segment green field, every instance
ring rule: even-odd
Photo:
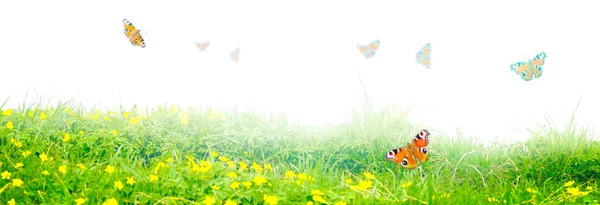
[[[49,107],[42,103],[26,104],[14,108],[0,107],[0,174],[0,204],[303,204],[585,204],[598,204],[600,197],[598,182],[600,174],[600,146],[584,128],[571,123],[563,130],[557,130],[550,123],[543,128],[532,130],[532,138],[523,143],[484,145],[459,133],[439,134],[433,131],[430,139],[430,159],[415,170],[406,170],[384,159],[385,153],[390,149],[404,145],[421,129],[436,130],[409,122],[401,109],[389,108],[379,113],[367,105],[355,111],[350,123],[324,126],[305,126],[287,122],[285,116],[206,108],[187,108],[167,105],[144,109],[138,108],[115,110],[84,110],[83,106],[68,102]]]

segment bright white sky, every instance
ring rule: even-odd
[[[546,113],[559,125],[568,120],[582,93],[583,99],[576,119],[583,123],[600,123],[598,67],[592,60],[598,58],[599,35],[597,20],[600,16],[594,1],[574,1],[567,4],[561,1],[475,1],[378,1],[320,0],[286,1],[246,0],[232,1],[209,1],[104,1],[91,3],[87,1],[1,1],[0,9],[0,99],[11,98],[10,105],[14,107],[23,102],[26,90],[61,100],[76,99],[90,106],[95,104],[110,107],[170,103],[195,106],[199,104],[226,107],[254,108],[262,111],[287,113],[293,120],[315,123],[341,122],[349,118],[351,109],[362,102],[362,91],[358,79],[359,69],[370,94],[379,106],[390,103],[413,109],[409,116],[416,122],[424,123],[431,129],[453,132],[457,126],[466,134],[477,136],[484,140],[497,136],[503,140],[526,136],[525,128],[543,122]],[[542,78],[526,82],[509,70],[512,63],[530,59],[540,52],[548,54]],[[147,45],[144,49],[131,45],[123,33],[122,18],[130,19],[141,31]],[[416,52],[427,43],[432,45],[432,67],[429,71],[415,61]],[[373,59],[364,59],[355,46],[377,40],[382,42]],[[195,42],[211,41],[211,45],[203,54],[196,49]],[[237,64],[229,58],[230,52],[240,46],[240,60]]]

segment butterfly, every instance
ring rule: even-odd
[[[364,57],[368,59],[373,57],[378,49],[380,44],[380,40],[376,40],[367,45],[357,45],[357,47],[359,50],[364,56]]]
[[[205,51],[210,44],[210,42],[208,41],[201,43],[196,43],[196,45],[201,52]]]
[[[428,131],[424,129],[417,134],[411,143],[407,143],[407,146],[394,149],[389,151],[385,156],[386,159],[396,163],[401,164],[404,168],[409,169],[413,169],[419,165],[420,163],[424,163],[428,158],[428,149],[426,148],[428,144],[428,139],[430,135]]]
[[[430,56],[431,50],[431,46],[428,42],[416,55],[416,61],[424,66],[429,69],[431,66],[431,60]]]
[[[124,25],[124,32],[127,37],[133,46],[140,46],[143,48],[145,47],[145,43],[140,33],[140,30],[135,27],[129,20],[125,19],[122,20],[122,21]]]
[[[543,66],[545,62],[546,54],[543,52],[541,52],[532,59],[526,62],[521,62],[513,63],[511,66],[511,71],[513,71],[519,75],[523,80],[528,81],[532,80],[535,76],[536,80],[539,76],[540,78],[543,72]]]
[[[240,48],[235,49],[232,53],[231,51],[230,58],[233,60],[237,63],[239,59]]]

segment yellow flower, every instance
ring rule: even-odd
[[[173,114],[177,113],[177,106],[175,105],[171,105],[171,113]]]
[[[130,185],[132,185],[136,182],[135,181],[133,177],[127,177],[127,179],[126,183]]]
[[[317,189],[313,190],[311,192],[312,195],[324,195],[324,193]]]
[[[240,187],[240,183],[235,181],[234,181],[230,184],[230,188],[235,189],[239,188]]]
[[[28,157],[31,153],[31,151],[27,150],[29,151],[22,151],[22,154],[24,158]]]
[[[223,162],[228,162],[230,159],[228,157],[224,156],[220,156],[218,159]]]
[[[531,188],[527,188],[526,191],[534,194],[538,192],[537,191]]]
[[[84,164],[78,163],[76,166],[82,170],[85,170],[87,168]]]
[[[278,198],[275,196],[271,196],[264,194],[263,196],[263,200],[264,200],[266,204],[273,205],[277,205],[278,202]]]
[[[184,126],[188,126],[186,125],[189,124],[189,119],[186,117],[184,117],[180,119],[180,123],[184,125]]]
[[[366,178],[369,179],[375,179],[374,175],[370,173],[366,172],[363,173]]]
[[[203,201],[202,200],[203,204],[208,205],[212,205],[216,203],[216,199],[210,196],[206,196],[204,200]]]
[[[41,153],[39,156],[40,159],[42,163],[43,163],[48,160],[48,156],[44,153]]]
[[[118,201],[114,198],[111,198],[107,200],[101,205],[118,205]]]
[[[285,172],[285,178],[295,178],[296,176],[296,175],[293,171],[289,170]]]
[[[139,118],[138,117],[134,117],[130,119],[130,124],[133,125],[137,124],[139,122]]]
[[[40,115],[40,116],[42,120],[46,120],[47,118],[47,114],[44,112],[43,111]]]
[[[10,179],[11,175],[11,173],[7,171],[4,171],[4,172],[0,174],[3,180],[4,179]]]
[[[18,163],[16,163],[14,167],[18,169],[19,168],[24,166],[24,164],[20,162]]]
[[[115,167],[110,165],[107,165],[106,169],[105,167],[105,171],[109,174],[111,174],[115,172]]]
[[[308,201],[306,205],[313,205],[315,203],[312,201]]]
[[[259,186],[267,182],[267,179],[265,177],[261,176],[257,176],[253,178],[253,182],[258,186]]]
[[[226,175],[230,178],[234,178],[238,176],[235,172],[230,172]]]
[[[230,167],[235,168],[236,166],[234,162],[232,161],[227,161],[227,163]]]
[[[264,167],[264,169],[271,171],[274,169],[272,167],[271,164],[265,164]]]
[[[13,128],[13,123],[10,121],[9,120],[6,124],[6,127],[10,130],[14,129]]]
[[[80,205],[85,203],[86,201],[86,199],[84,198],[79,198],[75,200],[76,205]]]
[[[58,171],[64,174],[66,174],[67,170],[67,166],[65,165],[61,165],[58,170],[60,170]]]
[[[491,202],[498,202],[499,200],[493,197],[489,198],[491,197],[488,197],[488,201]]]
[[[255,163],[252,163],[254,164],[250,167],[253,169],[257,172],[259,173],[263,171],[263,168],[259,165]]]
[[[239,170],[244,171],[250,170],[248,168],[248,165],[244,162],[239,162],[240,167]]]
[[[221,188],[219,186],[215,185],[214,185],[210,187],[214,190],[218,190]]]
[[[403,188],[406,188],[411,186],[413,183],[410,181],[408,181],[404,183],[400,186]]]
[[[168,163],[172,163],[173,162],[173,158],[172,157],[168,157],[170,158],[167,158],[167,160],[164,160]]]
[[[313,201],[317,202],[324,203],[326,202],[324,198],[320,195],[313,195],[312,197]]]
[[[246,155],[250,154],[247,152],[249,151],[247,151],[242,152]]]
[[[248,181],[246,181],[242,183],[246,188],[250,188],[252,185],[252,183]]]
[[[574,183],[574,181],[568,181],[570,182],[566,182],[564,185],[565,187],[569,187],[573,185]]]
[[[130,116],[130,112],[126,111],[128,112],[123,113],[123,117],[126,118],[128,118]]]
[[[348,204],[342,201],[339,201],[334,204],[335,205],[346,205]]]
[[[122,182],[120,181],[115,181],[114,184],[114,188],[115,186],[118,190],[122,190],[124,186]]]
[[[65,143],[69,141],[70,139],[70,134],[66,133],[63,138],[63,142],[65,142]]]
[[[33,117],[34,115],[35,114],[31,111],[28,111],[28,115],[29,117]]]
[[[232,200],[231,199],[227,199],[224,205],[237,205],[237,203],[236,203]]]
[[[308,175],[303,173],[301,173],[297,175],[299,180],[307,180],[308,179]]]
[[[81,135],[84,135],[86,133],[83,131],[79,131],[80,136]]]
[[[373,182],[369,181],[360,180],[359,184],[354,186],[351,186],[355,189],[363,191],[367,189],[372,187],[372,183]]]
[[[5,116],[9,116],[12,115],[12,110],[10,109],[7,109],[3,110],[2,114]]]
[[[152,174],[149,176],[149,180],[150,182],[158,180],[158,176]]]
[[[50,173],[46,170],[45,170],[41,172],[43,173],[41,174],[46,175],[50,175]]]
[[[12,185],[16,187],[21,187],[23,185],[23,181],[20,179],[13,179],[12,181]]]
[[[345,182],[346,184],[350,184],[353,183],[352,179],[346,179]]]
[[[14,198],[10,198],[12,199],[8,201],[7,204],[10,205],[16,205],[15,199]]]
[[[112,133],[115,137],[116,136],[120,133],[116,130],[112,130],[111,134]]]
[[[210,154],[214,157],[218,157],[219,156],[218,152],[214,151]]]

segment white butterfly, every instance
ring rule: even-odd
[[[359,50],[364,56],[364,57],[368,59],[373,57],[378,49],[379,47],[380,41],[378,40],[376,40],[367,45],[357,45],[357,47]]]
[[[232,53],[231,51],[230,58],[233,60],[237,63],[239,59],[240,48],[236,48]]]
[[[201,43],[196,43],[196,45],[201,52],[204,52],[210,44],[210,42],[208,41]]]

